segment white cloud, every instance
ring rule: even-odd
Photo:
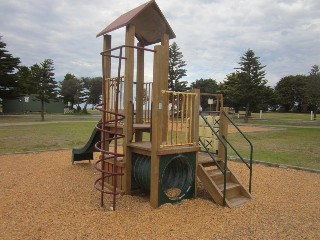
[[[249,48],[255,51],[262,64],[266,65],[267,77],[270,85],[274,85],[281,77],[291,74],[306,74],[314,64],[320,64],[320,19],[319,14],[320,4],[319,0],[231,0],[227,1],[219,0],[191,0],[177,1],[157,0],[158,4],[177,36],[176,41],[184,55],[184,59],[187,63],[188,75],[185,80],[192,81],[201,78],[212,78],[222,81],[228,73],[234,71],[241,55]],[[111,0],[107,1],[90,0],[92,1],[78,0],[67,1],[61,0],[22,0],[0,1],[0,33],[7,44],[7,48],[13,55],[21,58],[22,64],[29,65],[40,62],[47,58],[53,58],[55,65],[56,75],[59,79],[68,72],[80,77],[87,76],[101,75],[101,58],[99,54],[102,49],[102,39],[95,37],[97,33],[122,14],[144,3],[146,0],[128,1]],[[120,30],[113,33],[113,46],[123,44],[124,31]]]

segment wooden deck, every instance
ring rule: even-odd
[[[193,152],[201,150],[199,149],[201,148],[197,145],[185,145],[181,146],[162,147],[157,153],[157,155],[163,155],[174,154],[184,152]],[[147,141],[142,141],[144,142],[133,142],[129,144],[129,148],[130,146],[132,148],[132,152],[144,155],[151,156],[151,142]]]

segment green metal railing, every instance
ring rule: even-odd
[[[222,173],[224,177],[223,196],[223,206],[227,205],[226,204],[226,186],[227,178],[227,163],[228,159],[227,154],[227,146],[219,135],[212,127],[203,114],[200,111],[200,115],[210,129],[215,135],[221,143],[223,146],[225,151],[224,152],[224,168],[222,168],[218,162],[216,160],[213,155],[209,150],[206,145],[201,139],[201,137],[199,137],[199,141],[209,155],[212,159],[218,168]]]
[[[229,117],[223,110],[222,113],[229,121],[238,131],[248,143],[250,146],[250,156],[249,163],[246,161],[244,159],[231,143],[227,139],[225,136],[222,136],[225,141],[232,149],[238,156],[243,163],[245,163],[245,164],[250,171],[249,182],[249,191],[251,194],[252,186],[252,166],[253,150],[253,146],[251,142],[247,137],[240,129]]]

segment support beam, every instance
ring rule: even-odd
[[[144,91],[144,50],[138,48],[137,53],[137,67],[136,88],[136,123],[143,123],[143,115],[144,95],[146,94]],[[135,142],[142,141],[142,132],[138,131],[135,134]],[[138,43],[139,48],[144,46],[140,43]]]
[[[168,90],[168,81],[169,63],[169,35],[167,34],[163,34],[161,40],[161,44],[163,47],[164,48],[163,53],[163,68],[162,70],[163,78],[161,82],[161,90]],[[163,128],[162,141],[166,141],[166,135],[168,130],[165,128]],[[163,119],[163,124],[164,126],[168,126],[168,119],[167,117]],[[164,112],[168,112],[168,105],[164,104],[163,103],[163,108]]]
[[[193,92],[197,94],[195,97],[193,109],[193,116],[192,137],[193,141],[197,146],[199,143],[199,121],[200,95],[200,89],[192,89],[192,93]],[[196,176],[198,169],[198,152],[196,152],[195,155],[196,159],[195,174],[195,178],[196,180]],[[195,180],[195,196],[197,196],[197,181]]]
[[[163,75],[163,57],[164,47],[159,45],[154,47],[155,52],[154,55],[153,82],[152,99],[152,134],[151,162],[150,197],[150,205],[154,208],[158,208],[159,174],[159,164],[160,156],[157,155],[157,153],[160,148],[162,141],[163,112],[163,104],[161,100],[161,90],[160,88]]]
[[[130,195],[131,191],[131,160],[132,156],[131,151],[128,145],[132,140],[133,130],[133,115],[132,111],[133,93],[134,64],[134,49],[126,47],[125,51],[125,55],[126,59],[125,66],[124,104],[124,115],[125,115],[123,132],[125,136],[123,140],[123,146],[125,166],[126,166],[125,171],[124,177],[125,187],[125,193]],[[126,34],[125,45],[134,46],[135,32],[135,25],[128,25],[126,28]]]
[[[111,61],[110,57],[104,56],[103,57],[103,63],[104,63],[102,67],[103,74],[105,78],[104,80],[103,78],[103,86],[102,91],[104,91],[103,102],[107,105],[103,107],[107,110],[110,110],[109,102],[110,92],[109,93],[110,89],[109,82],[108,83],[107,78],[110,78],[111,72]],[[111,49],[111,35],[104,35],[103,42],[103,51],[105,51]],[[109,149],[109,142],[105,141],[103,143],[102,149],[107,150]],[[110,136],[105,136],[106,133],[102,132],[101,137],[102,141]],[[108,113],[106,116],[107,120],[109,118]]]

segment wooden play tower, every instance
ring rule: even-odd
[[[95,148],[101,152],[100,157],[94,166],[102,175],[95,181],[95,188],[101,192],[101,206],[104,206],[104,199],[106,195],[111,196],[112,209],[115,210],[117,194],[130,194],[138,189],[142,189],[150,192],[150,205],[155,208],[165,203],[173,203],[186,199],[194,198],[196,194],[197,176],[217,204],[231,207],[244,203],[252,197],[227,166],[227,152],[228,146],[234,150],[250,170],[249,191],[251,192],[252,158],[252,145],[249,141],[251,147],[250,164],[246,163],[227,139],[228,125],[232,122],[228,115],[228,108],[224,108],[222,94],[208,94],[215,99],[216,107],[215,111],[208,113],[199,113],[200,97],[200,92],[197,88],[187,92],[174,92],[168,90],[169,48],[169,40],[175,38],[174,33],[155,1],[152,0],[122,15],[100,32],[97,36],[103,36],[102,66],[103,74],[103,99],[98,108],[102,113],[102,119],[98,124],[99,136],[95,132],[85,148],[73,150],[72,162],[87,159],[92,159],[92,149],[90,143],[95,142]],[[112,47],[110,32],[125,27],[125,41],[123,45]],[[200,153],[200,145],[204,152]]]
[[[168,74],[169,40],[176,37],[155,1],[150,1],[121,16],[100,32],[97,36],[104,36],[102,57],[103,67],[103,101],[99,108],[103,112],[102,123],[99,129],[102,133],[102,140],[96,145],[101,151],[100,161],[96,164],[102,176],[96,181],[95,186],[101,193],[101,205],[103,205],[103,197],[104,193],[113,195],[113,208],[115,208],[115,199],[117,194],[130,194],[134,188],[142,188],[150,191],[150,203],[152,207],[157,207],[163,203],[180,201],[182,199],[195,197],[196,181],[195,182],[197,155],[200,148],[198,144],[199,98],[199,91],[195,90],[191,92],[174,92],[168,91]],[[126,28],[124,45],[112,47],[109,33],[122,27]],[[145,82],[145,53],[152,54],[152,82]],[[117,70],[112,76],[112,69],[115,65]],[[123,151],[120,151],[118,144],[122,146]],[[146,48],[154,44],[158,44],[151,48]],[[134,44],[137,38],[138,43]],[[112,141],[112,146],[108,144]]]

